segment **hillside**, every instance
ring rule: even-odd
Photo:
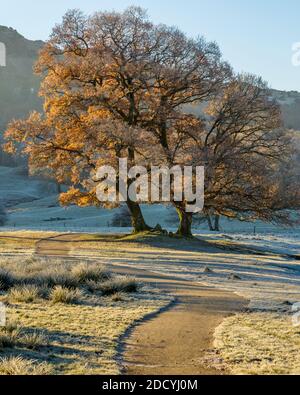
[[[39,80],[32,72],[33,65],[37,58],[39,51],[43,44],[43,41],[31,41],[26,39],[15,30],[11,28],[0,26],[0,41],[6,45],[6,67],[0,67],[0,130],[1,134],[10,120],[14,118],[20,118],[25,117],[28,113],[34,109],[41,109],[41,100],[38,98]],[[2,153],[0,159],[3,163],[4,158]]]
[[[295,91],[290,92],[273,90],[273,94],[274,98],[278,101],[281,106],[284,119],[285,126],[289,129],[300,130],[300,93]]]

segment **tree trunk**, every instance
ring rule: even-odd
[[[188,213],[185,211],[185,207],[179,205],[175,205],[179,218],[180,222],[177,234],[183,237],[185,237],[189,238],[193,237],[192,232],[192,227],[193,215],[192,213]]]
[[[210,215],[207,215],[207,219],[210,231],[214,231],[214,226],[213,228],[212,220]]]
[[[207,219],[210,231],[217,232],[221,231],[220,230],[220,215],[214,215],[214,223],[211,215],[207,215]]]
[[[127,204],[131,217],[132,225],[135,233],[143,232],[144,231],[151,230],[151,228],[147,225],[145,221],[140,207],[139,204],[128,199]]]
[[[129,199],[129,196],[127,196],[127,205],[131,218],[132,226],[135,234],[136,233],[152,230],[150,229],[152,228],[148,226],[145,221],[139,204]],[[128,149],[128,158],[131,163],[134,164],[135,154],[134,150],[130,146]],[[131,183],[131,182],[128,183],[128,189]],[[120,152],[118,156],[120,157]]]
[[[214,231],[219,232],[220,230],[220,217],[221,216],[217,215],[215,217],[215,222]]]
[[[62,192],[61,184],[57,182],[56,183],[57,193],[60,195]]]

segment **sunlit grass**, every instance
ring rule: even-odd
[[[24,231],[9,231],[5,232],[0,232],[0,253],[5,254],[32,254],[34,251],[36,242],[42,238],[48,237],[52,237],[59,234],[58,233],[52,232],[25,231]]]
[[[3,346],[1,350],[0,374],[86,374],[119,374],[119,367],[116,360],[118,343],[121,336],[135,322],[167,305],[171,298],[167,295],[162,295],[152,290],[140,289],[135,279],[124,277],[114,277],[99,263],[89,263],[58,259],[41,259],[20,257],[0,259],[0,268],[7,284],[0,294],[0,301],[7,304],[7,320],[18,324],[2,334]]]
[[[25,359],[19,356],[16,357],[0,358],[0,375],[13,376],[23,376],[28,375],[32,376],[36,375],[40,376],[41,375],[50,375],[52,372],[51,366],[46,363],[38,363],[37,361]]]
[[[240,314],[226,319],[216,332],[216,336],[215,345],[220,352],[220,356],[231,370],[233,374],[264,374],[291,374],[293,375],[300,374],[300,327],[296,327],[292,325],[292,319],[290,314],[281,314],[265,312],[261,313],[250,313]]]

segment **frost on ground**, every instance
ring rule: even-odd
[[[299,357],[300,329],[293,326],[292,321],[291,308],[293,304],[300,301],[300,270],[299,261],[285,256],[274,255],[265,251],[264,255],[243,252],[236,250],[217,249],[211,245],[194,242],[179,243],[178,241],[162,240],[151,241],[146,239],[138,242],[131,237],[112,242],[106,239],[101,241],[101,258],[104,263],[115,265],[132,266],[192,281],[237,293],[249,300],[248,312],[226,319],[216,332],[216,346],[220,353],[220,357],[228,368],[232,369],[232,373],[246,373],[250,374],[265,373],[284,373],[289,374],[300,373]],[[71,255],[76,256],[89,256],[94,258],[99,255],[99,244],[82,240],[82,243],[73,243]],[[300,247],[296,244],[295,249]]]
[[[221,356],[227,367],[231,368],[232,374],[300,374],[300,327],[296,327],[292,325],[292,319],[290,314],[286,313],[281,314],[268,312],[260,313],[257,312],[241,314],[226,319],[217,329],[215,333],[215,346],[219,351]]]
[[[80,236],[73,235],[75,242],[67,244],[71,258],[94,260],[106,264],[141,268],[155,272],[197,282],[201,284],[235,292],[249,300],[249,313],[226,319],[217,334],[220,356],[234,373],[243,369],[249,373],[276,372],[277,366],[289,374],[298,370],[297,358],[290,358],[295,362],[292,367],[288,362],[293,349],[298,347],[297,340],[300,336],[299,332],[293,327],[290,312],[292,304],[300,302],[300,262],[286,255],[282,256],[265,250],[263,254],[250,253],[239,248],[239,241],[227,239],[225,247],[223,242],[220,249],[213,245],[212,236],[203,243],[199,241],[181,241],[153,236],[153,240],[148,237],[136,239],[134,236],[122,238],[89,234]],[[295,239],[293,247],[295,251],[299,250],[299,244]],[[268,334],[273,331],[280,341]],[[25,238],[31,235],[35,238],[33,233],[25,232]],[[55,317],[56,311],[50,312]],[[74,309],[74,315],[79,314]],[[147,313],[144,309],[141,315]],[[17,235],[22,237],[22,232]],[[104,313],[103,309],[99,317]]]
[[[29,256],[33,254],[35,250],[35,245],[40,239],[52,237],[59,234],[52,232],[44,232],[30,231],[26,230],[28,231],[0,232],[0,251],[1,257],[8,256],[17,256],[15,255]]]
[[[170,296],[148,287],[136,287],[135,280],[125,277],[117,277],[104,270],[99,262],[91,263],[61,260],[19,257],[5,259],[0,257],[0,301],[6,304],[7,325],[0,329],[0,374],[13,374],[31,375],[35,369],[39,374],[82,375],[119,374],[118,355],[119,338],[136,322],[168,305],[173,300]]]
[[[53,182],[28,176],[23,168],[11,168],[0,166],[1,183],[0,188],[0,206],[7,207],[7,222],[5,226],[11,230],[37,230],[66,232],[71,231],[75,232],[124,233],[132,232],[130,228],[121,228],[112,227],[113,219],[118,210],[109,210],[93,207],[82,208],[75,206],[61,207],[58,202],[58,196],[57,185]],[[255,246],[263,236],[262,243],[266,245],[270,237],[270,245],[280,244],[286,237],[283,247],[287,249],[293,248],[293,238],[298,236],[298,244],[299,242],[300,228],[292,229],[282,229],[272,225],[259,222],[251,223],[222,219],[220,224],[223,235],[218,236],[214,233],[207,232],[208,227],[207,223],[195,224],[194,233],[201,233],[201,237],[213,239],[244,236],[250,239],[255,231]],[[163,205],[143,205],[142,210],[148,224],[153,227],[158,224],[171,231],[176,231],[178,224],[178,217],[173,207],[167,207]],[[290,237],[292,242],[288,242]]]
[[[164,274],[235,292],[252,301],[250,307],[254,309],[277,310],[287,302],[295,303],[300,301],[300,262],[288,257],[265,253],[264,255],[239,251],[219,249],[209,244],[196,241],[187,242],[169,239],[143,240],[134,240],[134,238],[127,238],[112,241],[108,238],[100,238],[98,243],[96,235],[93,241],[87,236],[85,240],[71,244],[71,254],[75,257],[82,257],[101,258],[102,262],[109,264],[125,265],[141,268],[155,272]]]
[[[278,230],[254,235],[250,233],[218,233],[216,234],[204,232],[199,233],[199,237],[222,246],[223,245],[229,245],[234,243],[245,248],[253,248],[262,252],[271,252],[275,254],[297,255],[300,256],[300,230],[291,228],[292,229]]]
[[[293,350],[294,344],[288,341],[285,333],[291,333],[291,339],[297,339],[300,335],[292,325],[287,311],[293,303],[300,302],[300,228],[284,229],[258,222],[254,223],[246,223],[221,219],[222,233],[208,232],[206,223],[201,225],[194,231],[206,244],[164,240],[153,242],[130,239],[118,242],[102,241],[100,252],[96,234],[94,242],[89,242],[90,236],[70,247],[73,257],[97,259],[106,264],[127,265],[198,282],[204,285],[211,286],[238,293],[249,300],[249,314],[228,318],[218,332],[218,342],[221,354],[234,370],[240,365],[248,369],[238,358],[227,358],[234,346],[237,353],[244,356],[244,362],[253,359],[253,352],[257,348],[257,361],[249,366],[249,372],[257,372],[275,369],[275,365],[286,367],[285,373],[291,373],[298,369],[297,358],[294,358],[295,366],[289,365],[288,349]],[[7,217],[7,230],[13,230],[13,237],[9,239],[5,233],[0,238],[0,252],[6,255],[33,253],[35,241],[30,232],[25,234],[20,229],[63,232],[130,233],[131,229],[110,227],[115,212],[94,208],[80,208],[73,206],[66,209],[59,206],[55,186],[25,177],[20,170],[0,167],[2,182],[0,190],[0,203],[9,202]],[[159,223],[172,232],[176,229],[176,216],[173,211],[161,205],[143,206],[143,212],[148,223],[153,226]],[[269,361],[261,357],[273,352],[278,356]],[[280,340],[270,337],[268,330],[276,332]],[[225,341],[221,342],[223,332]],[[234,327],[230,333],[230,324]],[[269,347],[264,350],[264,343]],[[35,237],[43,237],[42,233]]]

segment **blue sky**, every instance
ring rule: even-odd
[[[261,75],[273,88],[288,90],[300,90],[300,67],[292,66],[292,44],[300,41],[300,0],[294,0],[130,0],[54,0],[48,1],[26,0],[9,0],[1,3],[0,16],[0,24],[13,27],[29,39],[46,39],[55,23],[59,22],[67,9],[72,8],[79,8],[88,13],[98,10],[110,9],[121,10],[132,4],[139,5],[147,9],[149,14],[154,21],[178,26],[190,36],[203,35],[209,40],[217,41],[220,46],[226,60],[230,62],[237,71],[246,71]]]

